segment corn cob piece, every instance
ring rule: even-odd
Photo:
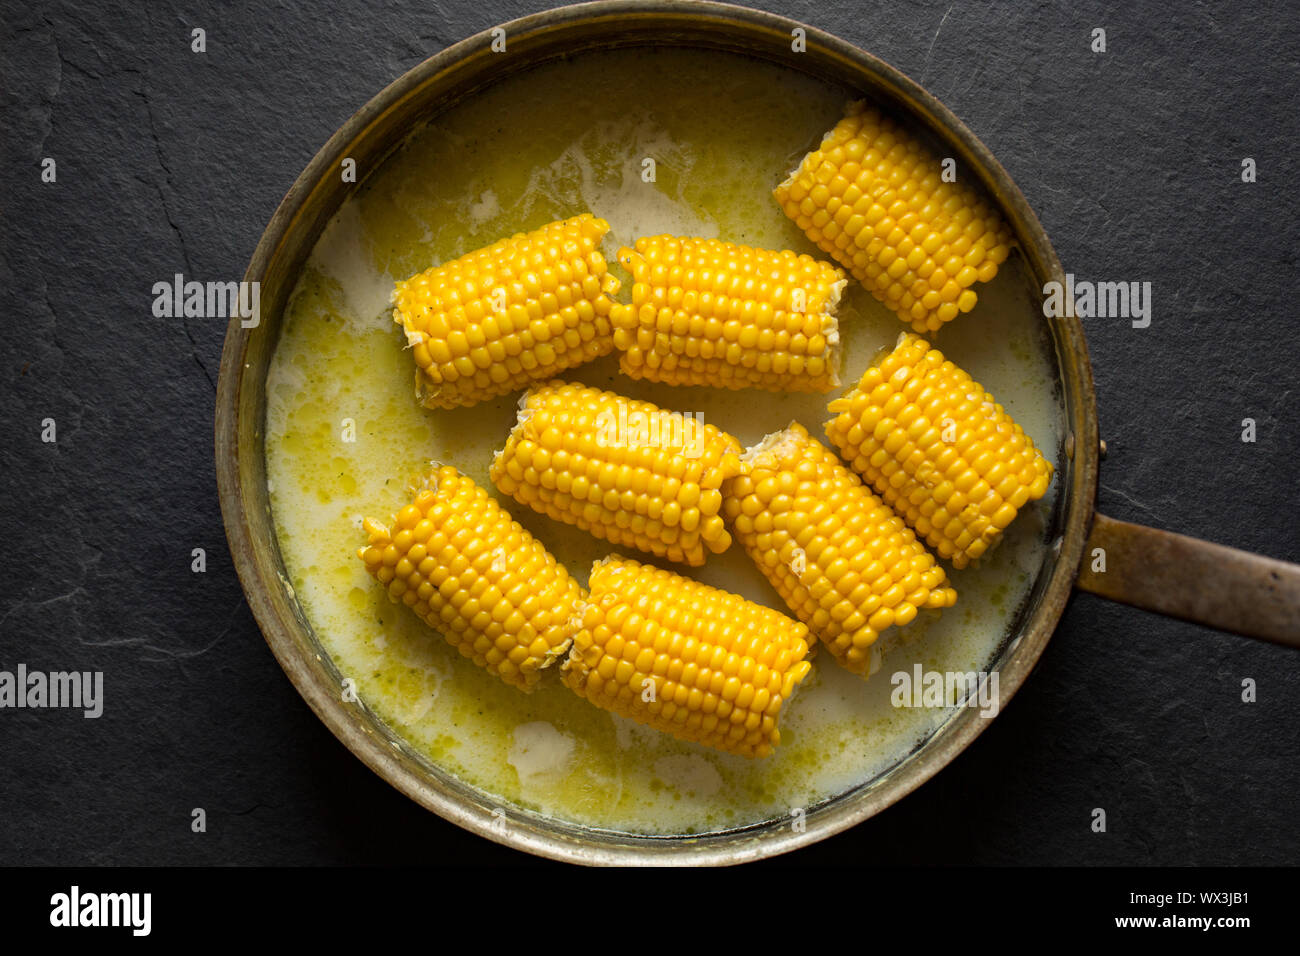
[[[834,417],[825,425],[828,437],[850,463],[937,553],[960,569],[983,554],[999,537],[1026,502],[1043,497],[1053,474],[1053,467],[1035,447],[1033,442],[982,387],[919,336],[905,332],[895,349],[866,371],[858,384],[828,406]]]
[[[530,691],[540,678],[540,672],[568,650],[571,643],[569,621],[585,594],[576,580],[482,488],[450,466],[433,470],[389,526],[367,518],[368,545],[357,552],[369,573],[386,586],[391,600],[405,604],[466,657],[518,688]]]
[[[425,406],[443,408],[469,405],[522,388],[527,384],[609,353],[614,348],[609,316],[620,282],[610,274],[598,246],[609,227],[606,221],[584,214],[505,239],[397,283],[393,296],[395,321],[403,327],[416,362],[416,393]]]
[[[564,684],[594,704],[686,740],[751,757],[768,756],[781,739],[777,724],[782,707],[811,669],[806,627],[777,611],[673,573],[613,555],[594,564],[590,579],[590,597],[575,619],[573,651],[562,666]]]
[[[637,239],[635,248],[621,247],[617,258],[634,278],[632,305],[617,305],[612,315],[615,345],[621,351],[620,368],[631,377],[676,385],[708,385],[733,389],[757,388],[775,391],[825,392],[838,385],[839,335],[835,312],[846,278],[834,265],[788,251],[769,251],[708,239],[681,238],[663,235]]]
[[[522,399],[519,421],[489,469],[490,478],[503,493],[551,518],[572,524],[613,543],[695,566],[703,564],[707,551],[720,554],[732,541],[720,514],[722,482],[740,472],[740,444],[726,433],[694,416],[666,411],[650,403],[628,399],[600,389],[557,381],[531,388]]]
[[[785,430],[771,435],[745,453],[746,472],[725,485],[724,510],[739,541],[794,613],[848,670],[868,677],[879,665],[877,638],[885,628],[908,625],[922,608],[949,608],[958,597],[943,569],[899,517],[861,482],[837,457],[796,422]]]
[[[989,282],[1008,255],[1013,236],[997,212],[968,185],[943,181],[941,161],[927,147],[874,107],[862,101],[849,104],[844,117],[774,192],[777,202],[815,244],[842,264],[879,299],[917,332],[933,331],[976,305],[975,281]]]

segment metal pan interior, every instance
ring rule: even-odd
[[[702,18],[596,4],[597,10],[557,12],[507,27],[509,54],[490,60],[490,37],[454,48],[404,78],[366,107],[317,157],[269,228],[249,273],[263,282],[262,327],[231,333],[225,358],[238,363],[222,372],[240,375],[238,415],[219,422],[219,453],[225,428],[243,426],[242,437],[226,434],[238,456],[238,496],[230,496],[231,462],[220,459],[231,538],[251,600],[255,585],[263,588],[254,607],[273,647],[300,689],[335,732],[384,776],[442,815],[494,838],[549,855],[596,861],[670,855],[672,859],[731,860],[770,854],[843,828],[914,788],[970,740],[986,722],[970,709],[952,710],[908,743],[900,737],[867,776],[829,790],[803,787],[803,829],[794,829],[786,813],[754,814],[736,821],[715,818],[701,826],[640,827],[641,833],[534,799],[502,799],[500,787],[470,785],[474,773],[450,773],[434,745],[404,724],[402,707],[434,706],[418,677],[403,678],[399,671],[427,672],[427,660],[390,660],[390,680],[371,681],[358,704],[342,704],[341,679],[386,655],[350,657],[310,620],[320,621],[321,596],[308,594],[318,580],[337,579],[330,586],[352,595],[348,553],[309,564],[287,537],[288,569],[280,549],[293,495],[285,495],[294,470],[275,467],[285,434],[301,436],[348,416],[346,405],[375,390],[314,391],[315,410],[294,399],[314,386],[295,379],[283,345],[323,310],[340,322],[372,323],[370,361],[398,348],[372,295],[380,283],[321,266],[357,260],[356,233],[364,233],[369,256],[393,275],[415,271],[420,256],[445,257],[453,241],[490,241],[519,210],[526,186],[513,195],[501,179],[494,190],[472,188],[489,181],[470,174],[457,190],[450,149],[433,165],[445,171],[447,192],[421,187],[432,167],[421,166],[421,145],[475,134],[485,142],[460,144],[468,165],[506,171],[498,155],[510,139],[493,139],[487,121],[528,90],[552,100],[533,107],[545,110],[615,98],[585,120],[604,142],[566,155],[564,141],[554,144],[580,184],[575,196],[610,206],[593,210],[609,218],[620,241],[648,231],[741,231],[761,233],[764,213],[774,229],[787,227],[765,193],[785,169],[768,169],[752,219],[732,210],[707,222],[710,192],[737,181],[690,164],[694,154],[722,149],[721,170],[738,165],[726,152],[727,135],[709,135],[702,124],[639,141],[645,115],[656,115],[659,133],[672,126],[682,73],[689,70],[689,49],[727,51],[772,64],[762,67],[714,55],[712,86],[700,92],[700,109],[711,107],[751,157],[760,159],[765,135],[788,147],[791,161],[835,115],[806,116],[789,106],[772,133],[753,126],[760,104],[779,94],[783,73],[788,87],[806,87],[824,109],[848,93],[866,94],[923,129],[1001,202],[1023,248],[964,324],[942,333],[937,344],[956,360],[1018,395],[1038,394],[1037,416],[1052,439],[1045,450],[1058,466],[1057,495],[1034,515],[1020,559],[1025,580],[1000,607],[1002,628],[985,650],[988,669],[1000,672],[1000,705],[1014,692],[1053,627],[1077,561],[1077,546],[1057,548],[1078,516],[1080,471],[1066,448],[1090,447],[1073,438],[1090,423],[1091,397],[1081,339],[1070,341],[1077,329],[1027,318],[1043,281],[1058,270],[1033,215],[980,145],[928,98],[882,66],[813,33],[807,53],[793,54],[785,23],[763,15],[710,8]],[[817,434],[819,397],[773,406],[744,392],[712,397],[700,390],[659,391],[632,386],[606,366],[579,370],[572,377],[702,413],[751,440],[797,416]],[[419,411],[385,438],[371,445],[393,458],[394,487],[429,441],[441,446],[431,452],[483,479],[486,449],[499,443],[508,400],[428,431]],[[876,346],[890,342],[898,323],[860,290],[841,321],[856,328],[845,369],[846,383],[856,377]],[[657,155],[664,178],[679,176],[676,196],[633,181],[624,188],[609,171],[652,153]],[[575,571],[591,556],[547,521],[519,515]],[[997,369],[1000,342],[1011,336],[1043,358],[1038,370],[1017,383],[1015,367]],[[358,480],[344,454],[334,456],[344,487],[327,493],[312,524],[340,518],[328,513]],[[743,591],[744,555],[706,570],[704,579]],[[427,236],[414,232],[439,202],[445,207],[457,195],[465,204],[447,211],[451,225]],[[549,218],[547,203],[565,204],[563,175],[550,184],[556,194],[521,213],[543,221]],[[343,186],[336,172],[342,157],[353,157],[363,174],[359,187]],[[718,776],[725,791],[742,792],[753,785],[753,775],[732,775],[724,765]],[[282,525],[277,536],[264,469],[268,452],[280,498],[274,507]],[[323,352],[350,339],[347,331],[304,343],[324,362]],[[720,785],[696,764],[676,764],[700,789]],[[381,402],[357,414],[357,420],[382,419],[391,430],[395,413]],[[361,477],[356,496],[384,499],[372,475]],[[544,733],[529,739],[535,753],[554,752],[555,740]],[[539,701],[533,723],[554,725],[554,715]],[[500,703],[482,684],[468,692],[495,707]],[[759,244],[775,243],[785,237],[769,235],[734,237]],[[913,655],[927,667],[943,664],[942,655]],[[770,804],[792,807],[797,787]],[[556,135],[561,141],[575,129],[559,121]],[[619,61],[641,64],[619,78]],[[590,90],[591,73],[602,74],[601,89]],[[357,609],[367,614],[374,609],[364,594]],[[895,653],[885,661],[886,672],[899,668]],[[749,596],[780,603],[760,588]],[[516,751],[517,771],[533,766]],[[409,399],[409,369],[402,367],[403,387]],[[329,301],[315,310],[303,303],[313,298]],[[589,790],[601,794],[602,779],[592,778]],[[366,512],[387,514],[382,499]],[[972,323],[986,311],[990,318],[978,330]],[[301,363],[300,373],[311,379],[311,363]],[[403,627],[390,617],[380,630]],[[303,523],[310,509],[300,509],[294,520]],[[1024,397],[1016,414],[1031,413]],[[845,759],[823,752],[823,763]],[[278,368],[272,346],[282,343]],[[783,244],[799,247],[797,232]],[[242,505],[242,512],[231,522],[230,510]],[[367,233],[367,218],[382,226]],[[391,241],[392,249],[374,248],[382,240]],[[662,758],[693,757],[672,751]],[[529,69],[527,79],[511,75]]]

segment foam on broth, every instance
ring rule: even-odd
[[[826,653],[782,716],[782,745],[771,759],[752,761],[688,744],[600,711],[571,693],[552,674],[533,695],[521,694],[461,658],[402,605],[393,605],[355,557],[363,514],[387,520],[404,502],[407,482],[434,460],[454,465],[488,488],[487,465],[515,421],[517,394],[469,409],[425,410],[413,398],[413,363],[387,302],[394,281],[509,234],[589,210],[611,222],[604,252],[621,279],[614,251],[639,235],[672,232],[819,253],[777,207],[770,190],[837,119],[850,93],[768,64],[713,52],[647,50],[586,54],[508,79],[432,121],[371,177],[335,217],[311,256],[290,301],[268,380],[267,463],[274,517],[290,581],[324,647],[367,705],[433,762],[498,801],[597,827],[648,833],[697,833],[782,817],[870,780],[909,752],[946,718],[945,710],[893,708],[889,674],[903,670],[979,671],[993,659],[1045,553],[1045,522],[1057,490],[1024,510],[1000,547],[978,567],[950,573],[960,600],[885,656],[882,671],[866,682],[838,668]],[[1051,457],[1062,427],[1036,302],[1014,254],[993,282],[980,287],[978,307],[940,332],[937,345],[986,386]],[[828,396],[664,387],[625,378],[611,357],[569,372],[569,378],[703,416],[749,444],[797,419],[820,439]],[[846,388],[904,326],[852,281],[840,306]],[[584,582],[592,562],[610,552],[608,545],[505,500],[506,507]],[[783,610],[782,602],[738,546],[688,574]],[[655,182],[643,181],[644,159],[655,160]],[[355,423],[355,442],[344,441],[345,418]]]

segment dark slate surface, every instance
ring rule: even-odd
[[[333,130],[384,84],[450,42],[547,4],[547,0],[364,5],[271,3],[34,4],[5,1],[3,57],[3,443],[0,665],[104,670],[107,704],[99,721],[59,711],[0,711],[0,863],[157,863],[528,862],[423,812],[364,768],[315,720],[270,655],[247,609],[225,548],[211,453],[213,384],[224,332],[221,321],[153,319],[150,286],[178,271],[202,279],[237,279],[281,194]],[[841,34],[928,85],[996,152],[1037,210],[1068,269],[1083,277],[1153,281],[1156,311],[1149,330],[1111,319],[1088,322],[1103,434],[1110,444],[1098,503],[1107,513],[1298,561],[1297,450],[1296,222],[1297,26],[1296,5],[1121,4],[1106,12],[1074,4],[822,3],[776,0],[763,6]],[[856,830],[787,858],[791,861],[1206,864],[1297,863],[1296,793],[1300,791],[1300,655],[1076,595],[1035,675],[998,722],[934,782]],[[1109,833],[1090,832],[1091,808],[1108,810]],[[39,161],[56,158],[58,183],[41,184]],[[207,833],[190,832],[191,808],[207,808]],[[192,548],[207,548],[207,574],[190,572]],[[207,53],[190,52],[191,28],[207,30]],[[1107,54],[1089,50],[1093,27],[1107,30]],[[1245,156],[1258,162],[1258,183],[1239,181]],[[1244,417],[1257,419],[1258,442],[1239,440]],[[42,419],[57,420],[57,444],[40,441]],[[1245,677],[1258,682],[1258,703],[1240,702]]]

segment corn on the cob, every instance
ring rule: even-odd
[[[768,437],[745,453],[746,472],[724,486],[724,509],[738,540],[792,610],[848,670],[868,676],[880,663],[875,646],[881,630],[910,623],[921,608],[951,607],[957,596],[944,571],[904,522],[827,449],[796,422]]]
[[[788,251],[769,251],[708,239],[682,238],[663,235],[637,239],[634,248],[621,247],[617,258],[634,278],[631,306],[619,304],[611,315],[622,370],[631,377],[677,385],[708,385],[733,389],[758,388],[776,391],[826,392],[838,384],[839,336],[835,312],[846,278],[836,266]]]
[[[919,336],[905,333],[894,350],[865,372],[858,385],[828,405],[834,416],[826,425],[827,436],[852,465],[939,555],[960,569],[984,553],[1028,501],[1043,497],[1054,471],[1031,440],[982,387]]]
[[[571,642],[570,619],[585,593],[575,579],[481,487],[449,466],[433,470],[414,492],[414,499],[396,515],[390,527],[368,518],[364,524],[370,542],[357,552],[369,572],[386,586],[391,600],[404,603],[464,655],[514,686],[530,691],[540,677],[540,671],[566,652]]]
[[[395,321],[403,327],[416,362],[416,394],[426,406],[443,408],[470,405],[514,390],[610,352],[614,348],[609,316],[619,282],[607,272],[607,263],[597,247],[609,227],[606,221],[584,214],[505,239],[397,283],[393,296]]]
[[[784,211],[822,249],[842,264],[878,298],[918,332],[933,331],[976,304],[975,281],[989,282],[1007,256],[1013,238],[998,214],[969,185],[943,181],[941,161],[931,151],[879,110],[861,101],[849,104],[844,117],[773,193]]]
[[[695,416],[666,411],[648,402],[635,401],[595,388],[556,381],[530,389],[521,401],[520,420],[490,467],[490,478],[503,493],[549,517],[576,525],[603,539],[691,565],[702,565],[707,551],[719,553],[732,541],[720,515],[722,482],[740,472],[740,445],[733,437]]]
[[[564,683],[593,704],[687,740],[750,757],[769,755],[780,739],[777,723],[782,707],[809,671],[807,628],[783,614],[730,593],[633,560],[611,556],[595,564],[590,577],[590,597],[575,619],[573,651],[562,666]]]

